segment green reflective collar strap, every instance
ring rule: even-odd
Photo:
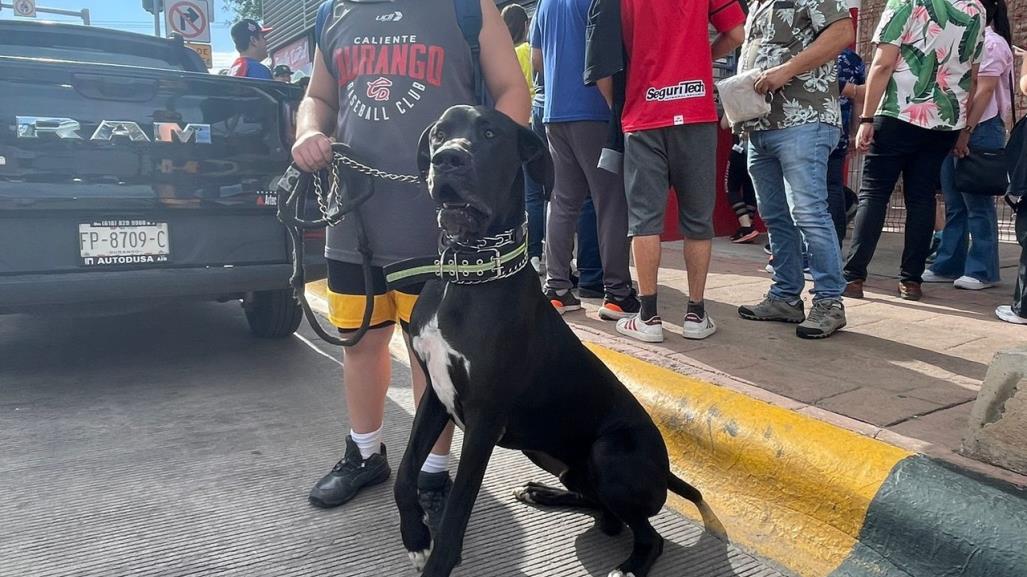
[[[512,276],[528,265],[527,250],[527,226],[525,222],[518,229],[512,229],[498,235],[480,240],[474,247],[452,246],[440,246],[439,255],[404,260],[384,267],[387,286],[390,290],[438,279],[455,284],[480,284]]]

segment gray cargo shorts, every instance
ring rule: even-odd
[[[624,175],[628,212],[628,236],[660,235],[663,231],[669,186],[675,189],[678,205],[678,222],[685,237],[694,240],[706,240],[714,238],[713,216],[716,194],[717,123],[704,123],[670,127],[627,133],[625,139]]]

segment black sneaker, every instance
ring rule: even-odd
[[[312,489],[308,499],[312,505],[322,508],[336,507],[349,501],[364,487],[383,483],[390,477],[391,471],[388,463],[385,444],[381,445],[380,452],[363,459],[355,442],[347,434],[345,456],[333,468],[331,472],[320,479]]]
[[[581,302],[573,294],[569,289],[563,295],[559,295],[554,289],[546,289],[545,295],[559,314],[563,314],[567,312],[581,310]]]
[[[418,477],[418,496],[420,504],[425,513],[425,522],[434,538],[441,523],[443,513],[452,485],[452,481],[447,471],[435,473],[428,473],[421,471]]]
[[[603,320],[614,321],[636,315],[640,312],[641,307],[640,302],[633,291],[626,296],[620,298],[610,295],[605,296],[603,304],[599,310],[598,316]]]
[[[746,227],[739,227],[735,233],[730,237],[731,243],[744,244],[752,243],[761,233],[753,227],[750,226]]]

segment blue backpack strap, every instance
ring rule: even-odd
[[[322,34],[325,26],[334,9],[334,0],[325,0],[320,6],[316,14],[315,27],[315,44],[320,48],[322,48]],[[320,50],[327,60],[328,57],[324,50]]]
[[[458,23],[466,42],[471,50],[473,70],[473,78],[476,100],[479,105],[492,106],[491,98],[485,85],[480,62],[480,55],[481,49],[479,37],[483,24],[483,17],[481,9],[480,0],[454,0],[455,11]]]

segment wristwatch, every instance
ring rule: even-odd
[[[860,116],[859,119],[859,123],[862,124],[872,124],[874,121],[874,117],[870,116]]]

